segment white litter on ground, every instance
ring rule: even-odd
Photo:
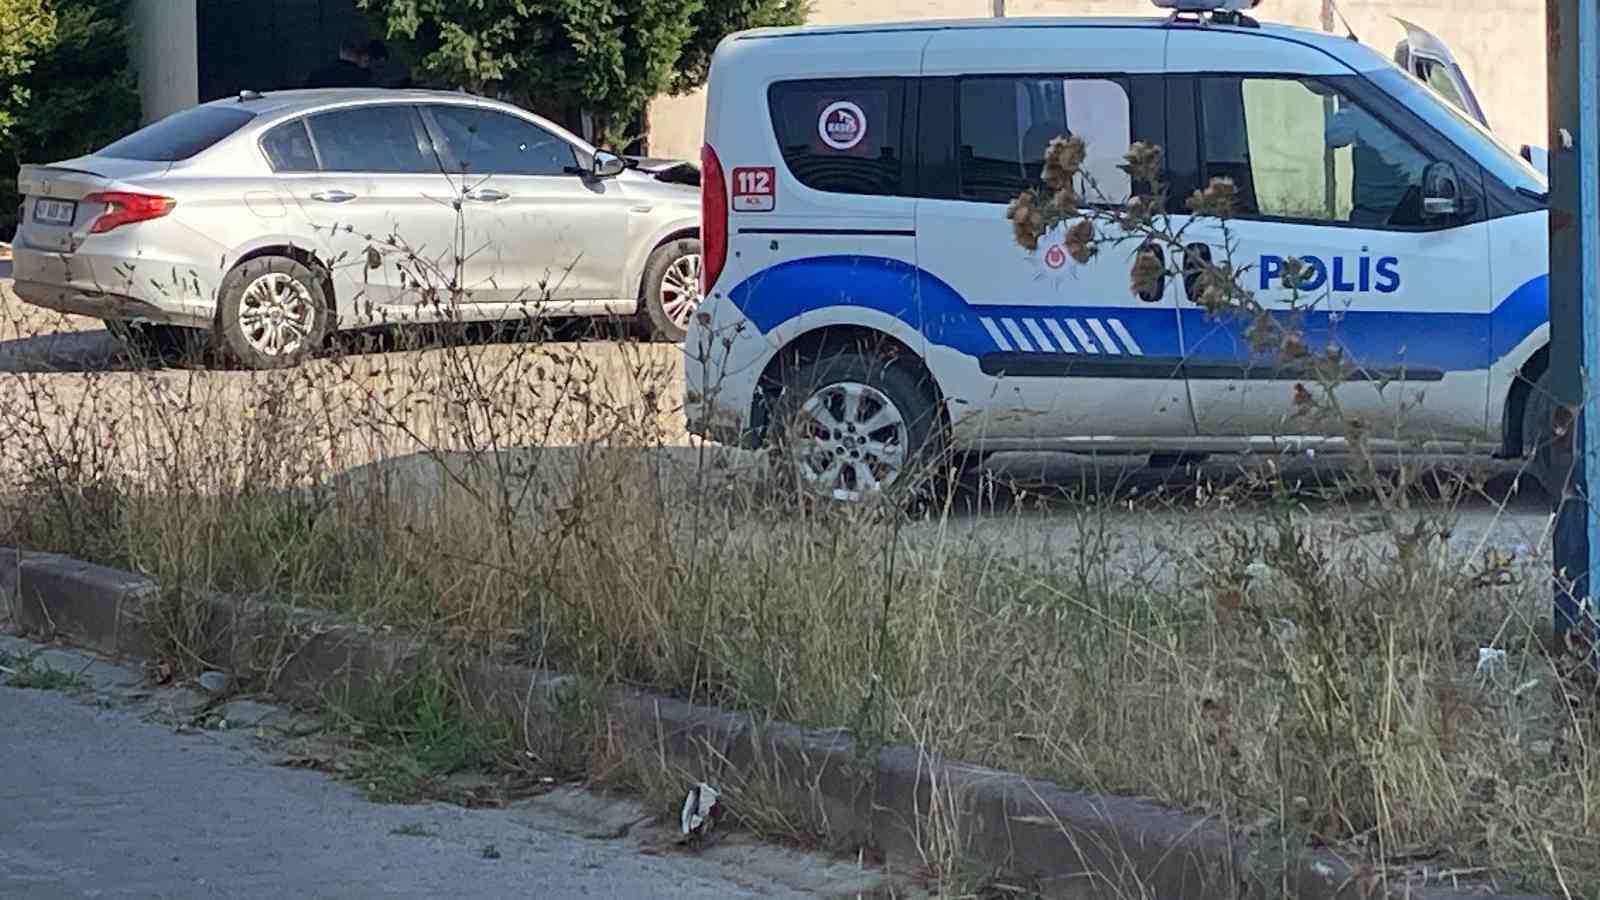
[[[681,814],[681,825],[683,834],[688,835],[702,834],[709,829],[720,794],[716,789],[702,782],[688,792]]]

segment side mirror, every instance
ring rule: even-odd
[[[626,161],[615,154],[602,150],[596,150],[591,160],[589,175],[595,178],[611,178],[620,175],[626,168]]]
[[[1462,192],[1459,178],[1453,164],[1446,162],[1437,162],[1427,167],[1423,175],[1422,194],[1423,216],[1430,219],[1453,218],[1469,211],[1469,202]]]

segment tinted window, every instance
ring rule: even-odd
[[[1398,69],[1391,68],[1370,72],[1366,76],[1371,82],[1419,117],[1462,151],[1510,187],[1542,194],[1548,187],[1546,178],[1479,122],[1454,105],[1441,101],[1438,96]]]
[[[1204,178],[1230,177],[1239,188],[1238,214],[1352,224],[1368,227],[1417,227],[1424,224],[1421,205],[1421,182],[1430,160],[1415,146],[1361,106],[1324,83],[1286,79],[1244,79],[1235,77],[1201,79]]]
[[[416,110],[411,106],[387,105],[356,107],[318,114],[309,118],[309,124],[324,171],[337,172],[404,173],[440,172],[439,163]]]
[[[1419,58],[1417,62],[1420,77],[1432,88],[1437,91],[1447,100],[1463,110],[1467,110],[1467,103],[1457,86],[1447,66],[1434,60]]]
[[[1127,85],[1119,80],[1032,77],[970,78],[960,83],[958,149],[962,199],[1007,203],[1026,189],[1040,184],[1046,148],[1056,137],[1083,137],[1087,152],[1081,194],[1092,201],[1115,202],[1125,200],[1132,190],[1129,176],[1120,169],[1131,142],[1131,110]]]
[[[803,185],[823,191],[873,195],[906,194],[901,148],[906,84],[894,79],[837,79],[780,83],[770,88],[769,101],[776,135],[786,166]]]
[[[231,107],[199,106],[166,117],[103,148],[97,155],[122,159],[169,162],[185,160],[209,148],[238,130],[255,117],[254,113]]]
[[[569,143],[529,121],[498,111],[474,107],[441,105],[428,108],[444,137],[451,170],[463,173],[538,176],[556,176],[570,174],[577,164],[575,151]]]
[[[319,169],[304,119],[300,119],[273,128],[260,142],[274,172],[313,172]]]

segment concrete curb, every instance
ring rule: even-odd
[[[1068,792],[1051,783],[937,758],[908,745],[866,751],[843,731],[814,731],[619,688],[607,692],[597,705],[621,743],[691,783],[704,780],[738,792],[758,792],[765,804],[854,846],[875,847],[891,867],[921,868],[947,858],[1048,897],[1156,897],[1165,900],[1290,897],[1303,900],[1381,897],[1385,893],[1332,854],[1308,851],[1285,864],[1266,865],[1217,821],[1174,812],[1142,800]],[[274,604],[213,598],[190,606],[190,629],[210,665],[263,676],[274,692],[305,703],[350,698],[358,692],[378,697],[424,667],[454,673],[483,712],[515,722],[530,739],[559,739],[562,707],[580,686],[571,676],[478,660],[456,660],[418,641]],[[148,623],[164,593],[150,578],[50,554],[3,549],[0,553],[0,617],[117,657],[149,658],[157,649]],[[1390,882],[1387,895],[1432,900],[1511,895]]]

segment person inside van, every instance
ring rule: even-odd
[[[1349,223],[1359,225],[1378,226],[1402,223],[1408,216],[1404,208],[1413,205],[1413,191],[1420,183],[1421,171],[1413,171],[1420,156],[1409,144],[1363,109],[1339,96],[1333,90],[1311,81],[1308,86],[1318,94],[1333,99],[1325,123],[1325,143],[1331,149],[1351,148],[1353,177]]]

